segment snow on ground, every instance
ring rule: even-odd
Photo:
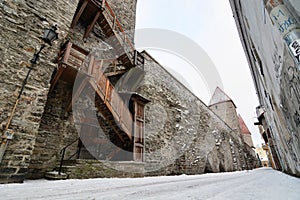
[[[70,199],[74,200],[81,199],[130,200],[138,199],[147,200],[177,200],[223,199],[240,200],[257,199],[262,200],[266,199],[277,200],[287,200],[300,199],[300,179],[275,171],[270,168],[261,168],[257,170],[237,172],[186,176],[188,175],[159,177],[135,178],[122,179],[116,178],[112,178],[80,180],[65,180],[59,181],[37,180],[30,180],[26,181],[22,184],[14,184],[0,185],[0,200],[13,199],[64,199]]]

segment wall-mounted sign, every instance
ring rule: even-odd
[[[290,51],[294,58],[295,61],[299,66],[300,62],[300,29],[295,29],[288,33],[284,39],[289,48]]]
[[[289,46],[290,49],[294,56],[298,62],[299,64],[300,60],[300,39],[293,41]]]

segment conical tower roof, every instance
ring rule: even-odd
[[[212,105],[221,103],[231,101],[235,107],[236,107],[236,106],[232,100],[223,90],[218,87],[217,87],[209,103],[209,106],[213,106]]]
[[[251,136],[251,133],[245,123],[242,117],[240,116],[242,115],[238,115],[239,119],[240,129],[241,127],[241,132],[244,134],[250,134]]]

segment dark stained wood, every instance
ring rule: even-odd
[[[49,92],[50,93],[52,92],[57,83],[65,69],[64,67],[59,67],[58,70],[55,75],[51,82],[51,84]]]
[[[86,77],[81,83],[78,88],[75,92],[74,94],[74,91],[72,97],[67,105],[66,112],[70,111],[73,103],[77,100],[80,95],[85,87],[88,81],[89,77]]]
[[[72,43],[70,42],[68,42],[66,46],[65,53],[65,55],[63,59],[63,62],[66,63],[68,62],[71,50],[72,46]]]
[[[80,9],[73,20],[71,24],[71,28],[74,28],[75,26],[78,22],[78,21],[80,18],[87,5],[89,1],[90,0],[84,0],[84,1]]]
[[[89,35],[98,19],[101,13],[99,10],[96,15],[90,25],[88,25],[88,28],[86,30],[83,38],[85,38]]]
[[[56,78],[54,80],[63,79],[72,84],[76,77],[84,79],[76,91],[74,91],[73,96],[68,102],[66,110],[67,111],[71,110],[72,104],[79,96],[88,83],[91,88],[96,92],[98,98],[95,105],[99,112],[104,116],[106,123],[108,123],[113,132],[122,143],[123,144],[130,142],[131,144],[133,141],[133,124],[132,117],[129,110],[126,106],[121,98],[115,90],[113,86],[107,77],[103,72],[103,63],[106,62],[113,63],[114,71],[116,73],[119,71],[115,69],[117,64],[115,60],[96,60],[93,56],[89,57],[90,61],[88,67],[84,68],[79,67],[86,57],[88,53],[79,47],[70,43],[69,42],[64,50],[65,54],[63,58],[64,62],[60,62],[60,68],[65,68],[63,72],[61,73],[60,78]]]

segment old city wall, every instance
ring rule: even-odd
[[[67,103],[69,100],[71,93],[72,86],[68,85],[64,82],[60,81],[52,92],[48,96],[47,102],[45,108],[40,124],[38,131],[37,137],[30,163],[27,175],[26,177],[31,179],[40,178],[44,177],[45,172],[53,170],[57,165],[57,163],[61,155],[60,150],[65,146],[75,140],[78,136],[77,132],[74,125],[73,116],[66,112]],[[76,153],[77,143],[70,147],[69,147],[67,152],[65,156],[68,157],[75,151]]]
[[[47,171],[50,171],[56,168],[61,157],[60,151],[66,146],[74,141],[79,137],[78,130],[80,130],[80,126],[76,126],[74,120],[73,111],[66,112],[66,108],[72,94],[73,85],[67,84],[60,80],[57,85],[49,95],[38,133],[37,141],[30,165],[29,172],[27,176],[29,178],[42,178]],[[66,36],[65,41],[69,41],[78,46],[88,51],[97,59],[110,59],[114,58],[114,52],[109,43],[111,39],[105,39],[105,36],[99,37],[98,33],[102,31],[100,27],[95,26],[93,30],[87,38],[83,39],[85,28],[80,22],[72,30],[71,28]],[[109,1],[110,4],[117,16],[125,15],[125,18],[119,18],[124,26],[124,28],[134,28],[135,20],[135,1],[119,1]],[[74,142],[71,146],[67,148],[65,158],[67,158],[77,152],[77,142]],[[86,105],[82,105],[77,112],[87,111]],[[97,177],[97,172],[85,172],[90,174],[90,177]],[[79,178],[81,177],[77,172],[73,171],[73,176]],[[89,104],[93,107],[93,100],[89,99]],[[105,176],[114,176],[112,172],[111,172]],[[81,96],[80,99],[86,101],[85,97]],[[80,164],[80,169],[90,169],[87,167],[82,168]],[[71,25],[71,21],[68,22],[69,27]],[[85,64],[88,65],[88,58]],[[74,13],[72,13],[71,20],[73,17]],[[126,8],[122,8],[125,4]],[[127,22],[127,18],[131,18]],[[76,159],[75,155],[72,159]],[[99,166],[103,166],[100,163]],[[115,176],[119,176],[116,173]]]
[[[57,24],[59,35],[59,40],[51,47],[45,48],[41,55],[40,61],[30,76],[21,99],[18,105],[10,128],[15,131],[14,139],[10,143],[5,154],[0,166],[0,182],[22,182],[27,174],[29,164],[32,159],[30,173],[34,178],[42,175],[36,171],[44,171],[55,163],[60,147],[77,135],[74,129],[71,115],[67,116],[63,116],[62,111],[65,101],[64,91],[68,92],[67,87],[63,83],[59,83],[53,93],[48,95],[48,91],[50,87],[50,82],[53,72],[57,66],[56,62],[57,54],[62,44],[68,40],[89,51],[102,56],[99,50],[105,50],[110,48],[108,44],[102,42],[102,40],[95,36],[96,26],[89,37],[85,42],[82,38],[84,30],[78,24],[73,31],[69,29],[79,0],[58,1],[6,0],[0,0],[0,24],[1,28],[0,37],[0,50],[1,54],[0,73],[2,77],[1,81],[0,96],[0,121],[2,130],[6,123],[28,69],[29,61],[32,57],[35,49],[39,48],[44,28]],[[135,22],[135,11],[136,1],[129,2],[127,1],[110,1],[122,23],[126,29],[133,29]],[[123,13],[127,17],[122,17]],[[47,101],[46,111],[44,111]]]
[[[134,41],[135,26],[136,20],[136,14],[137,0],[129,0],[131,1],[125,0],[116,0],[118,1],[112,0],[108,0],[118,19],[122,25],[129,37],[132,42]]]
[[[148,175],[171,174],[178,174],[182,173],[193,174],[208,172],[230,171],[242,169],[236,158],[242,149],[237,139],[231,135],[232,129],[229,127],[202,102],[181,84],[146,53],[144,53],[146,61],[145,66],[145,77],[138,90],[142,95],[151,100],[146,109],[146,125],[145,129],[146,145],[146,163],[145,170]]]
[[[54,167],[59,157],[59,150],[78,136],[75,130],[72,113],[65,113],[66,100],[70,93],[72,88],[61,80],[52,92],[48,94],[52,75],[57,67],[57,54],[62,44],[68,40],[77,45],[89,51],[98,58],[111,57],[110,46],[101,36],[101,27],[95,27],[87,39],[83,40],[84,27],[80,24],[76,25],[74,29],[69,29],[79,1],[75,0],[62,1],[0,0],[0,24],[1,28],[0,37],[0,73],[1,77],[0,98],[0,123],[4,128],[22,83],[28,70],[27,66],[34,53],[34,49],[40,46],[43,29],[57,23],[59,30],[59,39],[52,47],[48,47],[42,52],[40,62],[32,72],[21,99],[18,105],[10,128],[15,131],[14,138],[9,144],[0,167],[0,182],[22,182],[27,174],[30,178],[40,178],[47,171]],[[241,165],[238,161],[241,152],[241,148],[231,129],[199,100],[180,84],[156,62],[146,55],[147,59],[146,68],[146,77],[140,90],[142,94],[152,100],[146,111],[146,170],[148,174],[199,173],[237,170],[241,169]],[[133,30],[135,23],[135,13],[136,1],[129,2],[124,0],[111,1],[111,5],[126,30]],[[75,151],[76,145],[70,148]]]
[[[2,0],[0,3],[0,24],[1,28],[0,37],[0,49],[1,55],[0,72],[1,76],[0,101],[0,122],[2,127],[6,125],[9,114],[15,102],[22,83],[28,71],[29,60],[33,57],[34,51],[40,47],[41,38],[44,28],[48,28],[56,23],[59,28],[59,35],[60,39],[51,47],[46,47],[41,54],[40,61],[30,75],[23,94],[14,114],[10,128],[14,130],[15,134],[13,139],[9,144],[1,164],[0,175],[1,173],[0,182],[21,181],[24,179],[34,147],[36,135],[38,130],[46,101],[52,73],[56,66],[55,61],[59,46],[63,39],[64,34],[68,32],[68,24],[70,23],[77,1],[72,0],[64,1],[44,1]]]
[[[234,105],[233,101],[224,101],[226,102],[221,102],[210,106],[210,109],[223,119],[228,126],[234,131],[231,134],[232,138],[236,138],[235,139],[244,150],[244,140],[243,135],[241,132],[241,130],[235,105]],[[239,151],[238,161],[244,170],[246,167],[246,161],[244,157],[244,154],[242,150]]]

